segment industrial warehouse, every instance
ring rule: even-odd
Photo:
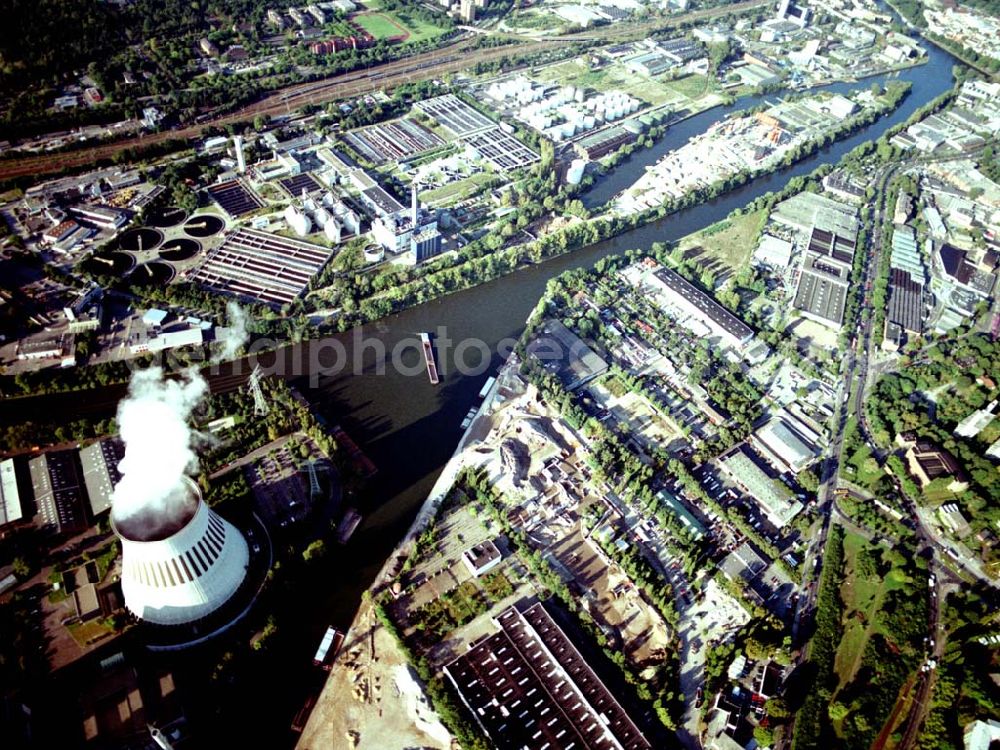
[[[467,104],[453,94],[449,94],[418,102],[413,107],[437,122],[454,136],[461,138],[494,128],[496,123]]]
[[[423,153],[441,145],[443,141],[436,135],[415,121],[404,119],[372,126],[345,135],[345,141],[361,155],[377,165],[393,161],[406,159]]]
[[[464,137],[464,141],[474,150],[478,157],[486,161],[499,172],[507,172],[529,166],[539,160],[539,155],[512,136],[499,128],[494,129]]]
[[[705,335],[717,340],[723,346],[735,349],[743,349],[755,338],[753,330],[723,307],[710,296],[696,287],[672,270],[650,261],[634,264],[622,272],[622,276],[637,288],[647,289],[661,299],[666,307],[671,310],[680,323],[692,329],[695,333]]]
[[[583,385],[604,373],[608,367],[607,362],[560,321],[552,320],[545,322],[535,339],[527,347],[528,354],[538,361],[546,370],[560,378],[568,389],[572,390]]]
[[[784,528],[802,509],[802,504],[797,501],[789,489],[782,483],[770,477],[760,468],[747,451],[742,448],[738,448],[719,460],[724,471],[758,503],[769,521],[778,529]]]
[[[569,748],[577,746],[599,750],[617,748],[643,750],[652,746],[541,604],[537,603],[522,611],[512,607],[494,619],[499,632],[473,645],[469,652],[443,668],[445,673],[477,721],[498,748],[541,750],[554,747]]]
[[[233,180],[229,182],[210,186],[207,191],[219,206],[232,218],[236,218],[252,212],[263,207],[263,204],[258,197],[239,180]]]

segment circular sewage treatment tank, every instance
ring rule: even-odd
[[[210,237],[222,231],[225,225],[224,221],[218,217],[210,214],[194,215],[184,226],[185,233],[193,237],[202,238]]]
[[[150,226],[163,229],[177,226],[184,222],[188,212],[181,208],[175,206],[158,209],[151,212],[147,218],[147,222]]]
[[[167,283],[172,280],[176,272],[174,268],[167,263],[160,261],[151,261],[137,267],[129,277],[129,282],[135,285],[146,286],[162,285]]]
[[[135,251],[146,251],[154,249],[160,245],[163,240],[163,234],[159,230],[147,227],[132,229],[125,232],[118,238],[117,246],[122,250]]]
[[[82,265],[83,269],[90,274],[100,276],[116,276],[121,277],[128,273],[136,264],[136,259],[130,254],[123,252],[105,252],[96,254],[85,260]]]
[[[201,244],[196,240],[185,238],[170,240],[163,244],[160,249],[159,256],[164,261],[176,262],[188,260],[196,255],[201,249]]]

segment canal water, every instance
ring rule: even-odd
[[[270,747],[287,746],[290,717],[305,698],[312,654],[327,624],[349,625],[362,595],[405,532],[459,439],[463,415],[478,402],[479,388],[503,360],[502,341],[515,339],[550,279],[568,269],[590,266],[604,256],[679,238],[715,222],[767,192],[780,190],[791,177],[807,174],[822,164],[834,163],[858,144],[875,138],[951,87],[954,57],[931,46],[927,63],[897,76],[912,83],[911,93],[896,112],[793,166],[754,181],[715,200],[675,214],[631,232],[517,272],[487,284],[433,301],[333,339],[280,349],[271,360],[329,422],[341,424],[380,469],[363,498],[364,520],[349,544],[331,555],[329,582],[302,604],[293,621],[285,617],[283,626],[296,631],[287,642],[300,644],[300,652],[283,655],[287,673],[261,675],[260,684],[242,693],[259,696],[260,705],[245,705],[246,716],[253,716],[251,737]],[[744,97],[732,106],[716,108],[675,125],[654,148],[637,153],[594,187],[587,201],[599,205],[638,178],[646,166],[732,112],[762,102],[760,97]],[[112,387],[86,395],[68,394],[14,400],[3,404],[3,421],[26,419],[36,413],[58,414],[69,419],[81,414],[111,414],[124,388]],[[431,386],[423,369],[416,336],[423,330],[451,340],[451,351],[440,361],[441,385]],[[406,344],[401,360],[411,374],[398,373],[391,365],[378,373],[378,353]],[[348,366],[343,372],[323,375],[321,370],[334,361],[340,347],[350,363],[358,356],[360,367]],[[467,367],[479,366],[476,374],[461,374],[452,355],[462,341]],[[868,86],[882,77],[851,84],[836,84],[825,88],[843,92]]]

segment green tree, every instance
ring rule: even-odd
[[[16,556],[12,562],[12,569],[15,576],[22,581],[30,577],[32,571],[31,566],[25,558],[21,556]]]
[[[302,554],[303,558],[306,562],[310,562],[314,560],[318,560],[325,556],[326,552],[326,547],[325,543],[322,539],[318,539],[309,544]]]
[[[771,747],[774,741],[774,733],[771,728],[763,726],[757,726],[754,730],[754,737],[758,744],[763,747]]]
[[[835,701],[830,704],[828,713],[831,720],[835,722],[841,721],[849,714],[849,708],[839,701]]]
[[[810,469],[803,469],[797,476],[797,480],[801,487],[809,492],[816,492],[819,485],[819,480],[814,470]]]

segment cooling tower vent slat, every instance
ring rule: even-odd
[[[123,547],[122,590],[126,606],[141,619],[160,625],[181,625],[201,620],[219,608],[239,590],[246,576],[250,557],[247,544],[240,531],[204,504],[197,486],[191,481],[189,502],[181,516],[176,514],[172,524],[153,528],[136,523],[134,518],[126,518],[124,527],[112,521]]]

